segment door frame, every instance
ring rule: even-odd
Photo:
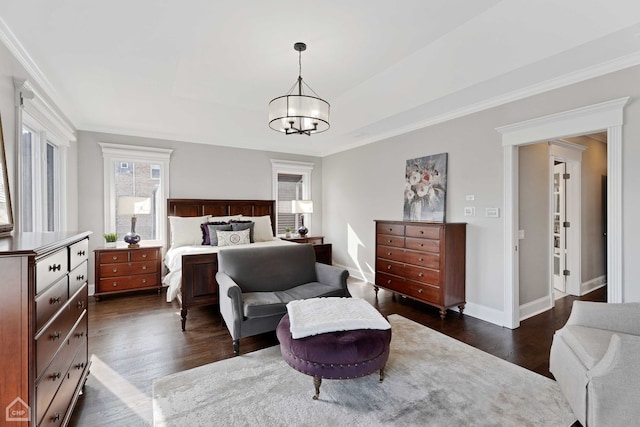
[[[518,230],[519,219],[518,214],[519,199],[518,190],[518,147],[536,142],[592,133],[607,130],[607,168],[608,172],[607,203],[607,299],[609,303],[622,302],[622,134],[624,107],[631,97],[625,97],[609,101],[545,116],[496,128],[502,136],[504,181],[503,185],[504,207],[504,276],[503,325],[512,329],[517,328],[520,323],[519,293]]]

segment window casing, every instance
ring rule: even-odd
[[[148,199],[149,213],[137,215],[136,232],[141,236],[142,241],[157,244],[163,244],[166,240],[166,201],[169,196],[168,190],[170,157],[172,150],[155,148],[105,143],[100,143],[102,148],[104,165],[104,198],[105,214],[104,233],[117,233],[120,237],[131,230],[131,214],[117,210],[124,205],[117,202],[125,197],[132,197]]]
[[[276,232],[279,236],[285,233],[284,228],[289,227],[296,231],[299,226],[299,215],[291,213],[292,207],[291,200],[312,200],[311,187],[311,175],[314,167],[313,163],[289,161],[278,160],[272,159],[272,180],[273,197],[276,202]],[[312,230],[312,214],[305,214],[305,226]]]

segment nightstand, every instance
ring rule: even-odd
[[[157,289],[159,294],[162,287],[161,280],[162,246],[143,246],[139,248],[122,247],[118,248],[99,248],[94,250],[95,258],[95,290],[94,297],[98,300],[103,295],[150,289]]]
[[[318,244],[323,244],[324,242],[324,237],[322,236],[304,236],[306,237],[299,236],[293,237],[293,236],[289,238],[283,237],[281,237],[281,239],[298,243],[310,243],[315,245]]]

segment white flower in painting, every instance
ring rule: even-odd
[[[409,182],[411,185],[415,185],[419,183],[421,180],[421,174],[418,172],[412,172],[409,176]]]
[[[409,202],[411,202],[415,196],[415,195],[414,191],[410,188],[406,188],[408,189],[405,189],[405,199]]]
[[[423,197],[428,194],[429,187],[429,183],[423,180],[417,185],[416,186],[416,193],[418,197]]]

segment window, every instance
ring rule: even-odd
[[[285,227],[291,227],[294,231],[300,226],[299,221],[299,215],[291,213],[292,209],[291,200],[311,200],[311,173],[313,169],[313,163],[275,160],[272,159],[273,187],[273,196],[276,201],[276,207],[277,211],[276,220],[276,234],[285,234]],[[305,226],[311,228],[311,214],[305,214]]]
[[[166,233],[166,200],[168,196],[169,168],[170,155],[173,150],[115,144],[100,143],[103,152],[105,179],[105,233],[115,232],[121,237],[131,230],[131,219],[135,210],[136,218],[136,233],[140,235],[143,241],[164,242]]]
[[[16,92],[16,128],[21,130],[21,136],[18,142],[17,157],[18,162],[17,203],[19,215],[15,224],[18,230],[27,232],[60,231],[68,229],[66,205],[66,166],[67,148],[71,141],[76,141],[74,129],[69,125],[68,121],[39,96],[38,92],[24,79],[13,79]],[[78,226],[72,221],[72,227]]]

